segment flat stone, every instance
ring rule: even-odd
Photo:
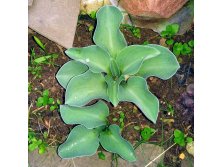
[[[130,14],[137,17],[141,17],[148,20],[151,19],[168,18],[170,17],[178,11],[187,1],[188,0],[121,0],[120,3],[121,6]]]
[[[28,152],[29,158],[29,165],[32,167],[111,167],[112,159],[111,161],[112,154],[108,152],[104,152],[106,159],[104,160],[99,159],[97,152],[95,155],[91,156],[78,158],[68,159],[61,159],[57,154],[56,149],[52,148],[50,148],[45,154],[41,155],[38,154],[37,150],[32,152]],[[120,158],[118,160],[118,166],[121,167],[143,167],[147,164],[157,156],[165,150],[161,147],[155,145],[149,144],[142,144],[142,145],[138,147],[135,151],[137,157],[137,161],[133,163],[130,163]],[[158,162],[159,163],[163,160],[164,156],[165,155],[163,155],[152,164],[148,167],[157,167]]]
[[[29,157],[28,159],[30,167],[111,167],[111,153],[105,152],[104,152],[106,159],[107,160],[102,160],[98,158],[98,154],[96,153],[95,155],[91,156],[78,158],[68,159],[61,159],[57,154],[57,153],[56,149],[51,149],[53,148],[49,149],[47,153],[40,155],[39,156],[38,151],[29,152]]]
[[[29,23],[29,27],[44,36],[53,41],[66,48],[68,48],[72,47],[76,28],[80,6],[80,0],[68,0],[64,1],[58,0],[35,0],[29,8],[28,19]]]
[[[156,145],[150,144],[141,144],[135,151],[137,157],[137,161],[132,163],[130,163],[122,159],[119,159],[119,167],[145,167],[149,162],[155,158],[165,150],[161,147]],[[151,164],[147,167],[157,167],[158,164],[162,162],[164,158],[164,153],[162,156],[157,159]]]

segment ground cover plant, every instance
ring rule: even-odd
[[[124,124],[124,116],[121,112],[120,119],[120,126],[113,124],[111,126],[107,119],[109,114],[109,110],[105,102],[100,100],[96,103],[89,106],[84,106],[95,99],[102,99],[112,103],[116,107],[120,101],[127,101],[136,104],[146,117],[154,123],[156,123],[159,110],[159,100],[149,90],[146,79],[151,76],[155,76],[165,80],[173,76],[179,68],[179,65],[174,54],[164,47],[152,44],[146,45],[133,45],[127,46],[127,43],[119,28],[123,17],[118,8],[111,6],[104,6],[96,13],[97,23],[93,38],[95,45],[79,48],[71,48],[65,51],[65,52],[72,60],[63,65],[56,75],[59,83],[66,89],[65,98],[65,104],[60,106],[61,116],[65,123],[70,124],[80,124],[72,129],[67,139],[63,144],[59,146],[58,151],[59,156],[63,158],[68,158],[93,155],[97,150],[100,144],[107,151],[119,154],[122,158],[131,162],[136,160],[134,150],[131,144],[123,138],[120,134]]]

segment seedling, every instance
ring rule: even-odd
[[[167,103],[167,111],[168,115],[170,115],[174,116],[174,107],[169,103]]]
[[[150,44],[149,41],[144,41],[142,45],[146,45]]]
[[[156,130],[149,127],[145,127],[141,132],[141,136],[143,141],[147,141],[153,136],[156,131]]]
[[[60,100],[57,100],[56,103],[54,99],[49,97],[49,90],[44,90],[41,97],[38,98],[36,104],[37,107],[46,106],[50,106],[50,111],[52,111],[56,109],[58,109],[58,107],[61,103]]]
[[[186,134],[185,136],[183,132],[177,129],[175,130],[174,131],[174,143],[178,144],[179,146],[183,147],[188,143],[190,143],[194,140],[190,137],[187,137]]]
[[[28,92],[29,94],[32,90],[32,86],[30,82],[28,84]]]
[[[132,26],[128,24],[121,24],[121,28],[124,28],[128,30],[128,31],[132,31],[130,32],[132,33],[134,37],[141,38],[141,33],[139,28]]]
[[[94,29],[94,26],[90,24],[88,28],[88,29],[91,33]]]
[[[54,66],[54,62],[55,60],[58,56],[59,55],[55,53],[49,54],[47,53],[45,48],[46,44],[43,44],[40,39],[35,36],[33,36],[33,38],[36,43],[39,47],[43,55],[36,55],[34,48],[31,49],[30,54],[30,66],[28,67],[28,71],[31,72],[32,76],[33,74],[35,78],[41,78],[42,67],[41,66],[42,64],[46,64]]]
[[[102,151],[98,153],[98,155],[99,159],[104,160],[106,159],[105,155]]]
[[[173,37],[178,33],[179,29],[179,25],[177,24],[171,24],[166,26],[166,30],[165,30],[161,32],[161,36],[166,39],[166,44],[169,45],[173,45],[174,43]]]
[[[124,120],[125,116],[123,112],[120,112],[120,117],[119,121],[120,125],[120,128],[123,129],[124,125]]]
[[[100,8],[96,15],[97,21],[97,25],[94,33],[93,40],[96,45],[89,46],[81,48],[71,48],[65,51],[65,52],[72,60],[62,66],[56,75],[58,82],[66,89],[65,96],[65,105],[60,105],[60,111],[63,121],[67,124],[79,124],[72,129],[66,141],[58,147],[58,153],[61,158],[70,158],[82,156],[89,156],[95,154],[100,144],[106,150],[120,156],[127,161],[132,162],[136,160],[135,154],[132,145],[121,136],[121,128],[115,124],[110,125],[107,118],[109,114],[109,109],[105,102],[101,100],[92,105],[86,105],[94,99],[102,99],[112,103],[116,107],[120,101],[126,101],[131,102],[138,106],[147,118],[156,124],[159,110],[159,100],[149,90],[146,81],[147,77],[154,76],[166,80],[174,75],[179,68],[175,55],[166,48],[155,44],[143,45],[135,45],[127,46],[127,42],[119,29],[123,16],[120,10],[113,6],[105,6]],[[120,117],[121,127],[125,116],[121,112]],[[148,134],[145,130],[143,135]]]
[[[166,26],[166,30],[162,31],[161,34],[162,37],[167,39],[171,39],[171,38],[175,36],[173,35],[176,35],[178,33],[179,29],[179,24],[171,24]]]
[[[37,138],[35,132],[31,130],[29,130],[28,135],[28,147],[29,151],[33,151],[37,149],[38,149],[38,153],[40,154],[44,154],[46,152],[48,145],[45,141],[42,140]]]
[[[194,40],[190,40],[188,43],[189,46],[193,48],[194,46]]]
[[[41,66],[29,66],[28,69],[29,73],[30,71],[33,76],[34,74],[34,78],[41,78],[42,74],[41,76],[42,68]]]
[[[96,18],[96,11],[92,11],[89,15],[91,18],[95,20]]]
[[[183,55],[190,55],[192,52],[192,48],[190,46],[189,47],[187,43],[176,42],[173,47],[173,52],[176,56]],[[190,42],[190,45],[193,46],[192,42]]]

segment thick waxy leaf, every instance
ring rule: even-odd
[[[99,47],[95,45],[90,46],[81,48],[71,48],[65,51],[66,54],[71,58],[81,62],[89,66],[90,70],[95,73],[105,72],[107,73],[109,72],[110,58],[109,54],[106,51]]]
[[[132,102],[137,105],[147,118],[151,120],[152,122],[156,123],[157,118],[159,110],[159,102],[157,98],[147,89],[147,85],[145,79],[144,79],[141,77],[135,76],[137,77],[132,77],[128,79],[128,80],[125,84],[121,84],[119,90],[119,100],[121,101],[125,101]]]
[[[153,44],[149,44],[148,46],[153,47],[160,51],[160,54],[157,56],[150,59],[144,61],[142,65],[137,74],[143,77],[147,78],[151,76],[155,76],[165,80],[173,76],[180,67],[175,55],[167,48],[165,48],[165,47]]]
[[[102,74],[94,73],[92,73],[89,69],[88,71],[82,74],[71,79],[67,87],[65,97],[65,104],[67,104],[71,106],[75,106],[80,107],[85,105],[89,102],[94,99],[99,99],[99,98],[103,99],[108,100],[107,91],[107,85],[105,81],[105,79]]]
[[[72,78],[85,72],[88,70],[88,67],[85,65],[79,62],[73,60],[71,61],[70,61],[64,64],[59,70],[56,75],[56,77],[58,81],[62,87],[66,88],[68,83],[71,79]]]
[[[124,37],[119,28],[121,22],[123,18],[122,14],[119,9],[113,6],[104,6],[98,10],[96,17],[97,17],[97,25],[94,34],[93,39],[96,45],[100,46],[101,47],[109,52],[111,56],[115,58],[122,48],[123,49],[126,45],[127,47],[127,43]]]
[[[112,60],[110,64],[110,69],[112,76],[117,77],[121,76],[120,75],[120,71],[118,66],[115,60]]]
[[[132,45],[125,48],[121,51],[117,57],[116,61],[121,71],[124,75],[132,75],[138,72],[138,71],[144,60],[147,60],[156,56],[160,53],[158,50],[149,46]]]
[[[108,85],[107,93],[110,101],[115,107],[118,105],[119,101],[118,97],[119,85],[122,80],[124,80],[124,77],[123,76],[115,80],[109,75],[106,75],[105,79]]]
[[[71,158],[85,156],[90,156],[96,153],[97,150],[99,146],[99,139],[98,137],[99,133],[94,129],[88,129],[83,126],[83,125],[79,125],[75,127],[74,127],[70,133],[67,139],[64,143],[59,146],[58,151],[58,155],[62,158]]]
[[[109,114],[109,110],[107,106],[104,102],[100,101],[95,104],[90,106],[82,107],[75,107],[66,105],[62,105],[60,106],[60,110],[61,116],[63,120],[66,124],[81,124],[85,126],[86,128],[91,129],[99,126],[106,125],[107,121],[107,118],[106,118]]]
[[[131,144],[123,138],[122,137],[120,134],[120,130],[119,126],[115,125],[110,125],[108,129],[107,130],[100,133],[100,142],[103,148],[108,151],[110,152],[119,154],[122,158],[131,162],[136,161],[136,159],[135,155],[134,150]]]

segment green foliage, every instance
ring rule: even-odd
[[[174,143],[178,144],[178,145],[183,147],[188,143],[192,142],[194,140],[190,137],[185,136],[185,134],[181,131],[177,129],[175,129],[174,132]]]
[[[147,141],[153,136],[156,131],[154,131],[156,130],[149,127],[145,127],[141,132],[141,134],[142,140]]]
[[[32,90],[32,86],[31,83],[28,83],[28,92],[29,94]]]
[[[191,41],[190,41],[187,43],[176,42],[173,47],[173,52],[176,56],[183,55],[190,55],[192,52],[192,48],[190,48],[194,46],[192,39]]]
[[[41,65],[45,64],[50,65],[54,65],[54,62],[57,57],[58,59],[58,54],[55,53],[49,54],[46,52],[46,44],[43,44],[41,40],[35,36],[33,36],[33,38],[36,43],[39,47],[41,52],[42,52],[42,55],[36,55],[35,49],[33,47],[30,51],[30,66],[28,67],[28,71],[37,78],[41,78],[42,67]]]
[[[98,155],[99,159],[104,160],[106,159],[105,155],[102,151],[98,153]]]
[[[124,126],[124,124],[125,114],[123,112],[120,112],[120,119],[119,117],[120,126],[121,130]]]
[[[193,48],[194,46],[194,40],[190,40],[188,43],[189,46]]]
[[[172,39],[168,39],[167,41],[166,39],[166,44],[169,45],[173,45],[174,44],[174,40]]]
[[[142,45],[146,45],[150,44],[149,41],[144,41]]]
[[[89,25],[88,28],[88,29],[91,33],[94,29],[94,26],[93,25]]]
[[[161,34],[162,37],[167,39],[171,39],[172,37],[178,33],[179,29],[179,24],[171,24],[166,26],[166,30],[162,31]]]
[[[132,26],[128,24],[121,24],[121,28],[123,29],[124,28],[132,33],[134,37],[139,38],[141,38],[141,32],[139,28],[137,27]]]
[[[166,30],[165,30],[161,32],[161,36],[166,39],[166,44],[170,46],[174,44],[174,38],[173,40],[174,35],[176,35],[178,33],[179,29],[179,25],[177,24],[171,24],[166,26]]]
[[[60,100],[55,101],[53,98],[49,97],[49,90],[44,90],[41,97],[38,97],[36,104],[37,107],[45,106],[49,106],[50,111],[52,111],[56,109],[58,109],[58,107],[61,103]]]
[[[28,136],[28,149],[29,151],[33,151],[37,149],[38,149],[38,153],[41,154],[45,153],[47,149],[48,145],[44,140],[40,139],[38,139],[34,131],[30,130],[29,129]],[[44,133],[44,136],[45,138],[45,134],[48,134],[46,133]]]
[[[92,11],[89,15],[91,18],[95,20],[96,18],[96,11]]]
[[[43,50],[45,50],[45,46],[41,41],[40,39],[35,36],[33,36],[34,39],[38,46]]]
[[[100,143],[104,149],[111,152],[119,155],[126,160],[131,162],[136,160],[133,147],[129,142],[122,138],[120,132],[124,125],[125,116],[123,112],[120,113],[119,121],[120,127],[116,125],[110,125],[107,120],[109,110],[106,104],[100,100],[96,103],[92,105],[86,105],[91,101],[97,99],[102,99],[112,103],[116,107],[120,101],[125,101],[132,102],[137,105],[147,118],[156,123],[159,110],[159,101],[149,90],[146,80],[149,76],[155,76],[163,79],[167,79],[173,76],[179,68],[179,65],[174,54],[164,47],[152,44],[144,45],[137,45],[127,46],[127,43],[122,33],[119,29],[123,16],[119,9],[113,6],[104,6],[98,10],[96,15],[97,23],[93,38],[95,45],[79,48],[71,48],[65,51],[65,52],[72,60],[63,65],[58,72],[56,76],[59,83],[66,89],[65,96],[65,105],[61,105],[61,116],[65,123],[70,124],[80,124],[72,129],[67,139],[58,149],[58,154],[63,158],[68,158],[93,155],[96,151]],[[148,140],[149,137],[154,133],[152,129],[148,129],[143,132],[144,139]],[[135,30],[130,30],[138,36],[139,31]],[[112,120],[118,122],[117,117]]]
[[[170,115],[174,116],[174,107],[169,103],[167,103],[167,111],[168,115]]]

